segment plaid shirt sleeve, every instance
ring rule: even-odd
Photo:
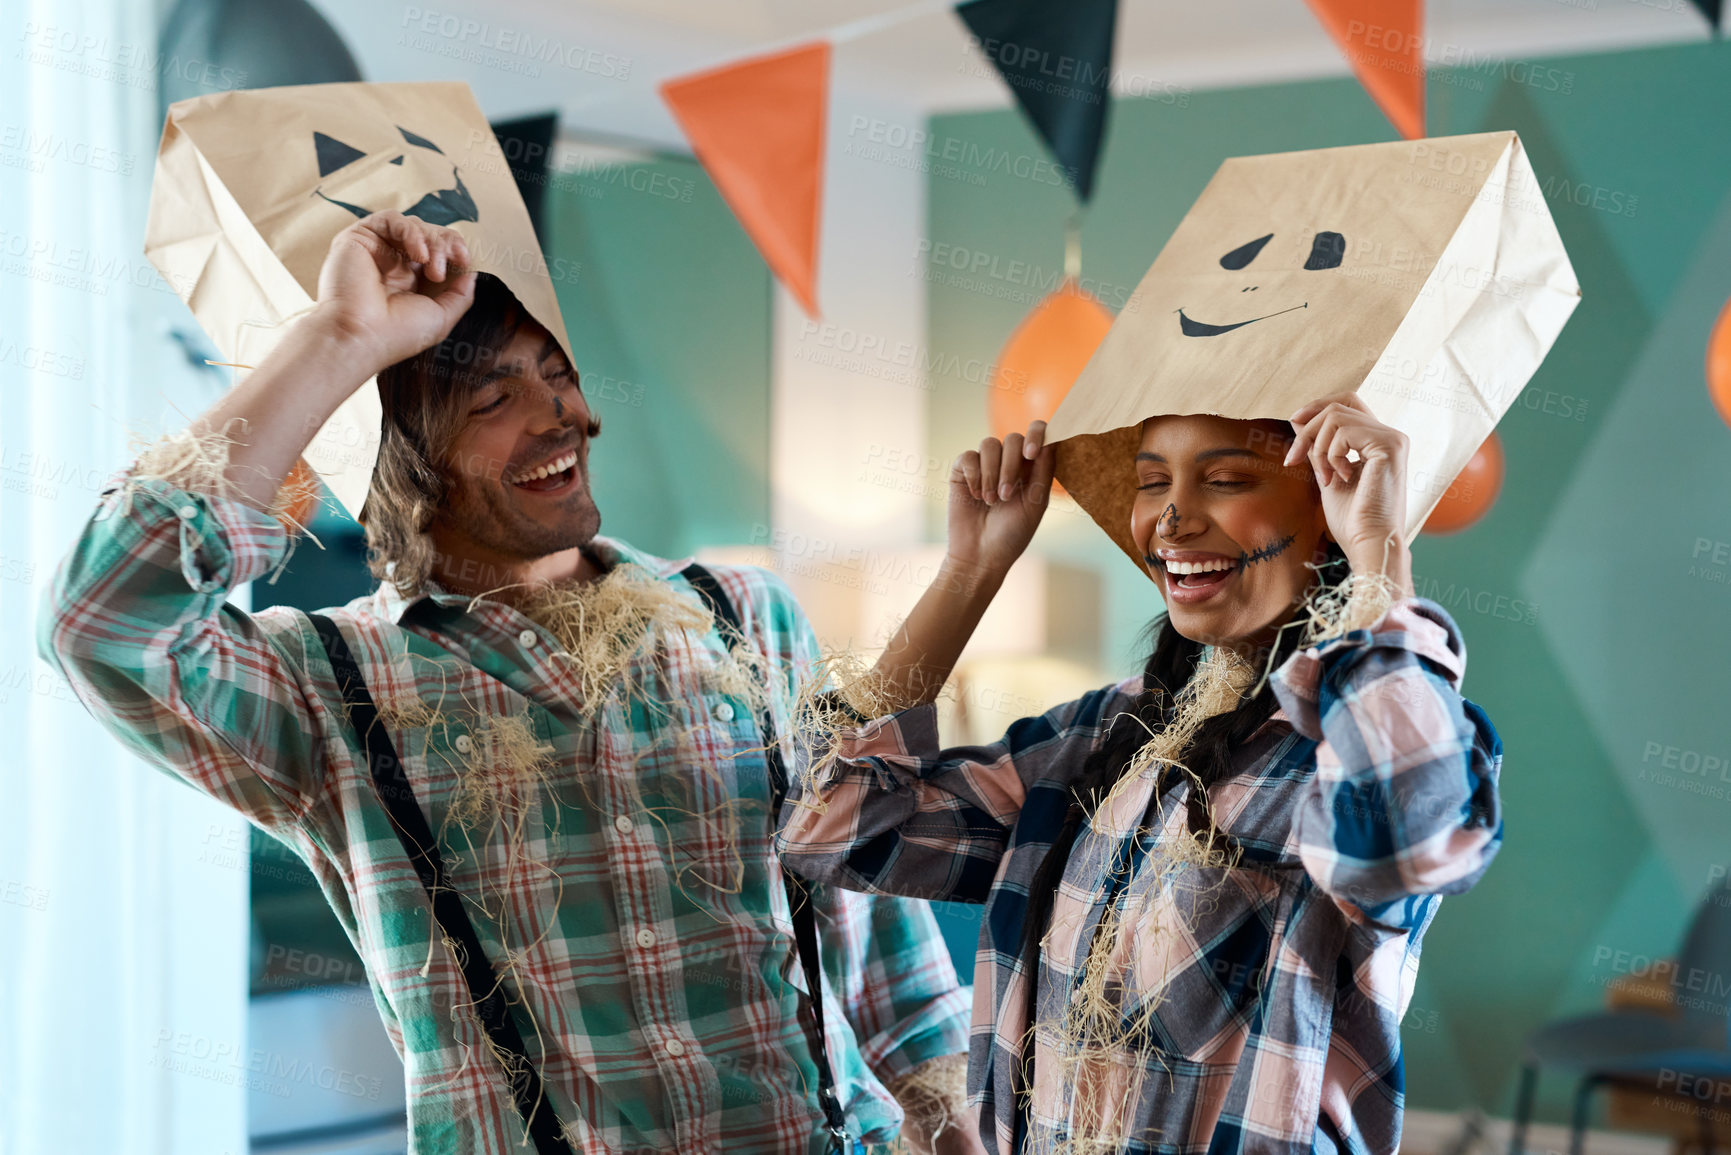
[[[947,946],[927,903],[856,893],[825,886],[813,887],[826,977],[858,1042],[861,1056],[881,1083],[889,1085],[932,1058],[967,1052],[971,991],[959,981]],[[791,634],[796,678],[818,668],[821,650],[813,630],[792,595],[778,579],[765,574],[771,616]]]
[[[225,603],[234,587],[270,571],[283,557],[287,536],[276,519],[236,501],[190,492],[157,480],[128,480],[107,494],[50,586],[39,622],[38,641],[43,658],[60,671],[93,715],[131,749],[268,829],[282,829],[300,820],[316,799],[325,753],[304,673],[293,668],[257,620]]]
[[[807,877],[867,892],[976,903],[985,902],[1030,790],[1061,791],[1095,745],[1110,706],[1135,690],[1128,684],[1096,691],[1011,725],[1001,740],[984,746],[940,749],[936,708],[928,704],[875,720],[842,737],[836,755],[813,788],[793,793],[783,811],[780,843],[786,860]]]
[[[1466,659],[1460,633],[1445,609],[1417,598],[1399,600],[1377,624],[1292,656],[1274,678],[1274,691],[1299,733],[1318,742],[1315,775],[1300,802],[1293,828],[1306,871],[1349,915],[1401,931],[1414,929],[1431,908],[1425,896],[1464,892],[1482,875],[1499,847],[1502,834],[1497,784],[1501,760],[1500,740],[1483,711],[1458,693]]]
[[[931,909],[924,902],[817,887],[815,896],[827,976],[858,1042],[862,1059],[886,1087],[929,1060],[950,1054],[965,1054],[968,1048],[971,990],[961,984]]]

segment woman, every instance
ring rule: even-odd
[[[813,879],[862,890],[984,904],[969,1079],[984,1143],[992,1152],[1395,1152],[1404,1100],[1398,1024],[1413,990],[1421,938],[1443,895],[1470,888],[1499,846],[1499,740],[1484,713],[1458,694],[1465,648],[1448,613],[1413,594],[1404,525],[1406,436],[1378,421],[1354,395],[1314,401],[1283,422],[1177,415],[1142,424],[1129,531],[1167,606],[1141,676],[1015,723],[998,743],[942,750],[929,703],[844,730],[784,812],[783,853],[789,866]],[[946,676],[1009,565],[1026,545],[1045,507],[1053,454],[1040,425],[960,457],[952,473],[948,561],[876,672],[910,701]]]

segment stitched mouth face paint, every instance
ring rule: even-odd
[[[1246,565],[1269,560],[1279,555],[1287,549],[1295,539],[1295,535],[1288,534],[1283,537],[1267,544],[1251,553],[1241,553],[1240,563]]]

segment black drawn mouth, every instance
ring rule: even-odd
[[[1243,321],[1221,325],[1202,322],[1188,317],[1182,308],[1178,309],[1181,331],[1186,337],[1206,337],[1220,335],[1259,321],[1308,307],[1308,301],[1300,305]]]

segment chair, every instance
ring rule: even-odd
[[[1696,910],[1679,952],[1674,984],[1678,995],[1675,1014],[1663,1015],[1641,1010],[1620,1010],[1556,1021],[1536,1030],[1526,1041],[1509,1155],[1523,1155],[1540,1070],[1547,1067],[1575,1072],[1576,1078],[1569,1155],[1582,1155],[1592,1097],[1599,1088],[1612,1085],[1635,1086],[1663,1092],[1668,1079],[1673,1093],[1704,1080],[1712,1087],[1723,1081],[1728,1091],[1723,1101],[1699,1104],[1703,1155],[1714,1155],[1710,1109],[1731,1110],[1731,880],[1731,875],[1709,890]]]

